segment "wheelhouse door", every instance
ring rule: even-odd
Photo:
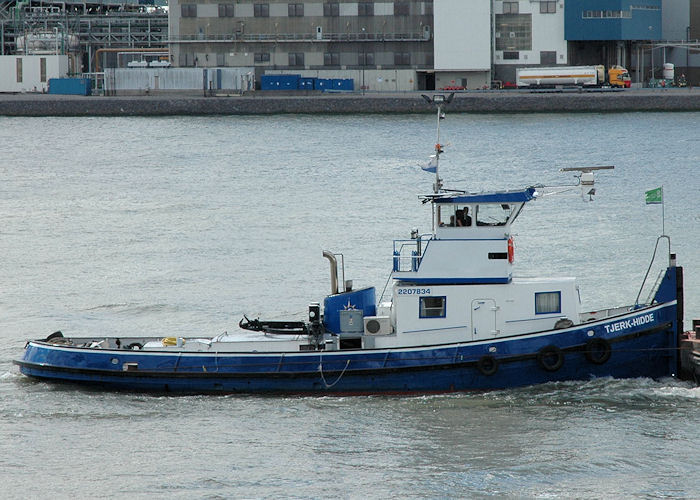
[[[473,299],[471,305],[472,340],[483,340],[496,337],[499,333],[496,327],[497,307],[494,299]]]

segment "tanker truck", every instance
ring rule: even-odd
[[[592,87],[600,87],[608,85],[612,87],[630,88],[631,82],[628,70],[620,66],[614,66],[609,69],[606,76],[605,68],[602,64],[593,66],[572,66],[516,68],[516,83],[519,88],[528,87],[544,87],[567,86]]]

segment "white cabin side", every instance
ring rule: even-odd
[[[521,191],[486,194],[437,194],[425,198],[432,203],[433,221],[432,233],[425,235],[414,234],[412,240],[399,240],[394,242],[394,261],[392,278],[397,281],[416,284],[465,284],[508,283],[512,278],[513,242],[511,238],[511,226],[526,202],[534,199],[535,191],[531,188]]]
[[[465,285],[407,285],[399,282],[394,285],[391,307],[392,333],[374,336],[364,345],[376,348],[425,345],[498,339],[515,335],[555,329],[557,322],[568,319],[574,324],[579,323],[580,309],[580,300],[575,278],[534,279],[528,278],[515,278],[507,284]]]
[[[391,303],[380,304],[372,320],[383,321],[384,326],[365,329],[364,346],[377,348],[425,345],[489,340],[569,326],[580,322],[580,298],[574,278],[533,279],[511,277],[514,254],[511,226],[527,202],[538,196],[532,187],[522,191],[470,194],[437,194],[424,197],[433,205],[433,232],[422,236],[414,234],[412,239],[395,242],[394,249],[393,290]]]

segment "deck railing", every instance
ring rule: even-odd
[[[394,240],[393,245],[393,271],[400,272],[413,272],[417,271],[420,265],[423,255],[422,251],[425,244],[420,237],[415,239],[405,240]]]

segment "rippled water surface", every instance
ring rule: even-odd
[[[415,397],[168,397],[101,392],[35,382],[19,375],[11,360],[21,355],[25,341],[59,329],[70,335],[145,333],[164,336],[219,333],[236,324],[243,313],[268,318],[302,318],[308,302],[320,300],[329,290],[327,262],[320,256],[322,248],[345,254],[347,277],[360,286],[384,287],[391,262],[391,239],[407,238],[412,228],[429,231],[429,211],[415,196],[431,189],[432,176],[418,169],[435,144],[433,116],[331,116],[120,118],[0,118],[0,472],[1,498],[151,498],[461,497],[696,498],[700,495],[700,389],[686,382],[603,379],[487,393]],[[616,170],[598,176],[596,201],[585,203],[576,195],[543,198],[529,205],[515,227],[517,275],[567,275],[579,278],[584,310],[631,304],[637,295],[662,226],[661,206],[644,206],[644,190],[665,186],[665,229],[685,271],[686,321],[700,317],[700,156],[699,113],[567,115],[449,115],[442,125],[447,150],[441,170],[448,186],[477,190],[569,183],[573,178],[558,171],[562,167],[615,164]]]

